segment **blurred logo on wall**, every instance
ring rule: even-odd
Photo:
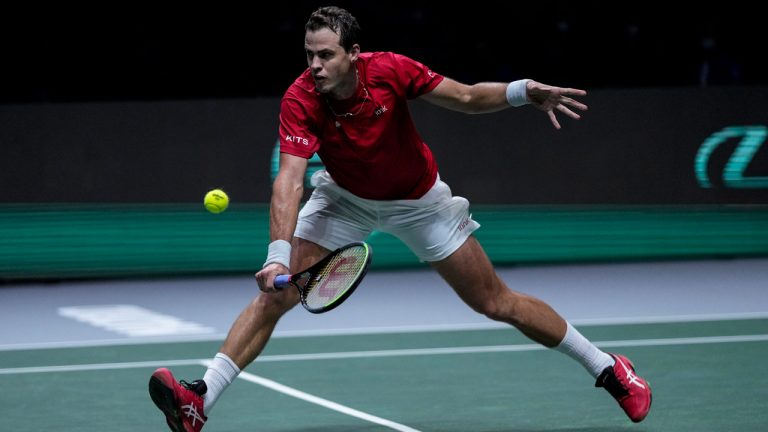
[[[764,161],[768,158],[765,154],[768,150],[764,144],[768,135],[768,126],[733,126],[727,127],[711,135],[701,144],[695,157],[694,168],[698,184],[703,188],[715,188],[719,183],[713,184],[712,177],[721,173],[722,186],[726,188],[741,189],[768,189],[768,163]],[[722,164],[712,163],[716,155],[725,156],[727,160],[722,169],[718,169]],[[726,155],[729,150],[731,155]]]

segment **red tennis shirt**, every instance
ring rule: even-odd
[[[422,64],[399,54],[385,52],[361,53],[356,64],[359,76],[357,92],[349,99],[340,101],[327,98],[316,90],[314,81],[308,69],[288,88],[281,102],[280,123],[280,151],[308,159],[316,152],[323,162],[327,171],[338,185],[362,198],[380,200],[417,199],[426,193],[435,182],[438,169],[432,153],[417,132],[407,105],[407,101],[432,91],[444,78]]]

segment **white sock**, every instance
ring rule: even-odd
[[[204,403],[203,411],[207,417],[210,413],[218,398],[237,376],[240,372],[238,366],[226,355],[222,353],[217,353],[208,368],[203,378],[207,387],[207,392],[203,395]]]
[[[606,367],[612,366],[615,362],[613,358],[608,354],[600,350],[580,333],[569,323],[567,323],[567,330],[565,336],[558,346],[554,347],[554,349],[566,354],[577,361],[582,364],[593,377],[597,378]]]

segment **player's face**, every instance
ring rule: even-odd
[[[305,49],[309,68],[315,81],[317,90],[325,94],[331,94],[342,97],[350,95],[344,94],[355,88],[356,82],[353,66],[359,54],[359,47],[356,43],[348,53],[339,43],[339,35],[327,28],[323,28],[317,31],[308,31],[305,35]]]

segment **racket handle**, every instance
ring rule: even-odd
[[[274,287],[277,289],[282,289],[286,287],[290,284],[290,280],[291,276],[289,275],[279,275],[275,277],[274,282]]]

